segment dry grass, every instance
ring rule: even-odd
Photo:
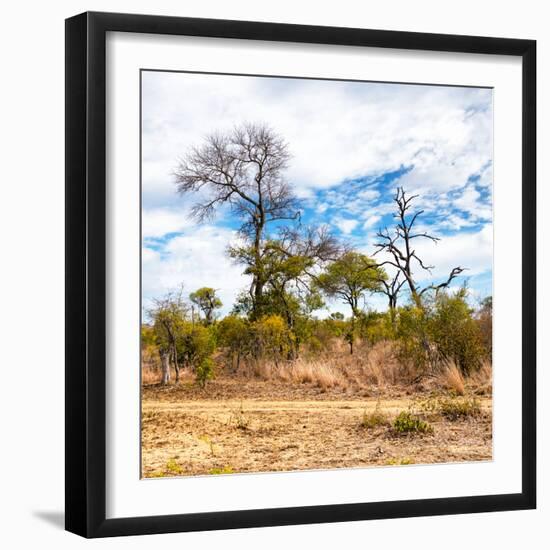
[[[278,380],[286,382],[301,384],[312,384],[324,390],[336,387],[361,389],[374,387],[385,388],[401,384],[409,384],[414,377],[414,372],[409,368],[399,363],[394,352],[394,347],[391,342],[379,342],[373,346],[357,345],[355,353],[351,355],[345,347],[336,351],[324,352],[314,358],[305,356],[292,362],[285,362],[277,364],[267,361],[255,361],[252,368],[246,366],[243,371],[244,376],[252,370],[253,375],[264,380]]]
[[[459,368],[452,362],[446,363],[440,373],[434,377],[421,379],[420,386],[418,373],[414,366],[405,364],[397,358],[394,342],[382,341],[370,346],[365,343],[358,343],[353,355],[349,354],[348,348],[344,346],[332,346],[331,350],[311,355],[305,351],[300,358],[293,361],[282,361],[256,360],[242,361],[238,372],[229,372],[222,353],[216,357],[218,377],[230,377],[236,380],[250,380],[259,379],[264,381],[314,387],[326,392],[337,389],[341,391],[361,393],[368,392],[372,395],[386,394],[390,390],[402,392],[445,389],[459,395],[474,393],[478,395],[491,395],[492,371],[490,362],[486,361],[479,370],[467,378],[463,376]],[[142,369],[142,385],[147,386],[161,383],[161,369],[151,361],[144,359]],[[182,372],[182,380],[192,383],[194,379],[193,373]],[[175,378],[172,372],[172,384]]]
[[[391,464],[454,462],[488,460],[492,455],[491,398],[479,398],[484,413],[464,421],[451,421],[442,415],[429,421],[434,433],[425,433],[417,422],[398,423],[403,432],[394,433],[395,417],[410,406],[410,398],[386,399],[296,400],[291,393],[286,401],[282,395],[275,399],[257,398],[266,382],[256,379],[250,382],[251,399],[229,401],[222,399],[186,399],[187,393],[193,395],[194,389],[181,386],[178,400],[172,401],[170,392],[159,394],[152,388],[144,393],[142,421],[143,476],[148,477],[243,472],[258,472],[362,467]],[[392,424],[366,429],[360,425],[365,414],[375,413],[378,408],[377,414],[385,415]],[[236,410],[242,409],[247,418],[247,429],[240,429],[231,418]]]
[[[297,384],[313,384],[324,390],[337,386],[344,387],[348,385],[343,370],[337,368],[322,360],[315,360],[297,359],[296,361],[277,364],[267,361],[259,361],[254,364],[253,373],[258,377],[264,380],[277,380]]]
[[[492,364],[489,360],[485,360],[479,370],[471,375],[468,380],[468,385],[471,387],[473,392],[478,395],[492,395]]]
[[[141,371],[142,381],[142,385],[148,385],[157,384],[161,382],[161,375],[160,370],[147,366],[143,366]]]
[[[439,385],[440,385],[444,388],[452,391],[458,395],[464,395],[465,391],[465,382],[461,371],[457,365],[450,360],[444,367],[438,378]]]
[[[373,411],[365,410],[363,416],[361,424],[364,428],[371,429],[384,426],[387,426],[391,424],[389,415],[385,412],[381,410],[381,404],[378,400],[376,406]]]

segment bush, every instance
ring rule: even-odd
[[[183,365],[193,368],[197,381],[203,388],[206,384],[207,380],[213,378],[214,374],[212,356],[216,348],[216,340],[213,328],[185,321],[179,325],[178,352],[178,358]]]
[[[390,424],[389,420],[388,415],[382,412],[379,407],[379,403],[378,402],[374,411],[370,412],[364,411],[363,417],[361,425],[365,428],[370,429],[382,426],[386,426]]]
[[[408,457],[403,457],[405,458],[392,458],[388,459],[385,463],[385,465],[409,465],[414,464],[414,460]]]
[[[410,412],[411,411],[402,411],[395,419],[393,423],[393,428],[395,432],[399,434],[412,433],[433,433],[433,427],[429,424]]]
[[[440,396],[438,397],[432,397],[421,401],[417,403],[418,409],[424,413],[426,413],[431,417],[441,416],[452,421],[469,417],[475,417],[481,413],[481,407],[479,401],[473,397],[454,397]]]
[[[277,360],[287,355],[290,348],[290,344],[292,340],[292,336],[284,320],[278,315],[267,315],[252,324],[255,336],[257,355]]]
[[[211,475],[219,475],[230,474],[234,473],[233,469],[229,466],[225,466],[221,468],[213,468],[207,472]]]
[[[401,362],[410,364],[422,373],[425,371],[430,364],[430,352],[431,350],[429,338],[428,313],[426,310],[415,306],[406,306],[398,309],[396,316],[396,335],[398,342],[398,357]]]
[[[236,362],[235,369],[239,369],[241,358],[250,352],[250,347],[251,335],[249,323],[243,319],[234,315],[230,315],[221,320],[217,326],[217,336],[219,344],[226,349],[232,364]]]
[[[205,388],[207,381],[214,378],[214,365],[213,360],[209,357],[204,357],[196,368],[195,371],[196,376],[196,380],[200,387]]]
[[[367,339],[370,345],[374,345],[379,342],[391,340],[395,338],[395,331],[390,314],[388,313],[369,312],[361,318],[361,336]]]
[[[459,367],[463,374],[467,375],[479,369],[481,362],[485,356],[480,328],[473,316],[473,311],[466,302],[466,289],[461,289],[452,295],[443,293],[438,296],[435,302],[433,314],[430,320],[430,333],[439,355],[442,360],[452,361]]]
[[[445,398],[440,400],[440,404],[439,408],[441,415],[450,420],[456,420],[479,415],[481,411],[481,407],[479,401],[474,398]]]
[[[455,363],[463,375],[468,375],[478,370],[483,360],[488,355],[483,343],[480,326],[466,300],[466,289],[463,288],[453,294],[441,292],[431,301],[425,296],[423,307],[410,306],[398,308],[396,324],[396,334],[399,344],[399,357],[401,361],[411,363],[422,375],[427,369],[436,370],[443,364]]]

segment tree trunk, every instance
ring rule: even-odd
[[[174,363],[175,371],[175,382],[178,383],[179,381],[179,370],[180,372],[179,365],[177,355],[177,350],[175,345],[174,343],[172,350],[172,358]]]
[[[169,353],[164,351],[160,353],[162,372],[162,384],[165,385],[170,382],[170,368]]]
[[[263,299],[263,291],[265,283],[261,262],[262,262],[261,255],[261,245],[263,232],[265,224],[263,213],[260,213],[260,218],[257,223],[255,228],[254,249],[255,274],[254,275],[254,298],[253,311],[255,319],[261,317],[261,311]]]

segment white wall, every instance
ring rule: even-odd
[[[549,180],[549,164],[542,154],[550,148],[548,97],[550,93],[550,41],[544,3],[536,0],[488,2],[465,0],[450,3],[433,0],[374,2],[343,1],[326,3],[280,0],[276,2],[204,0],[192,4],[166,0],[125,2],[121,0],[87,2],[62,0],[55,2],[11,2],[3,5],[0,57],[0,130],[2,149],[0,168],[0,260],[0,368],[0,539],[7,548],[30,548],[32,544],[58,548],[79,548],[86,544],[117,548],[173,548],[185,546],[189,548],[336,548],[355,547],[428,549],[518,548],[547,548],[550,488],[544,465],[549,463],[548,432],[550,409],[542,399],[549,380],[547,372],[539,372],[539,510],[533,511],[249,530],[117,539],[87,542],[61,530],[63,505],[63,251],[64,18],[88,9],[96,10],[206,17],[465,34],[474,34],[538,39],[539,52],[539,183]],[[549,260],[549,251],[542,248],[550,223],[539,216],[539,280]],[[550,307],[548,291],[539,286],[539,341],[543,341],[542,310]],[[539,185],[539,205],[550,199],[548,186]],[[549,353],[539,345],[539,371],[543,371]]]

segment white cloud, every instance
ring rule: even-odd
[[[473,89],[227,76],[144,72],[143,77],[143,234],[145,239],[154,240],[160,248],[143,248],[143,297],[157,296],[184,283],[186,293],[205,285],[218,288],[227,312],[238,291],[248,283],[241,267],[233,265],[225,253],[226,245],[237,236],[235,232],[215,225],[198,225],[188,216],[189,208],[198,197],[177,197],[172,174],[180,157],[211,131],[226,130],[244,121],[267,122],[287,140],[292,156],[288,176],[297,195],[309,199],[310,206],[325,222],[328,208],[340,211],[331,221],[352,242],[355,228],[371,229],[396,207],[391,200],[376,204],[382,196],[379,188],[368,187],[348,196],[331,187],[344,181],[367,176],[369,182],[376,176],[405,167],[411,169],[390,186],[403,185],[407,190],[421,193],[415,206],[440,214],[441,220],[431,233],[449,229],[462,232],[446,237],[436,246],[430,241],[418,242],[418,251],[427,262],[436,265],[433,275],[417,273],[427,282],[442,280],[457,263],[470,268],[467,274],[481,273],[491,269],[492,237],[490,225],[472,233],[464,230],[491,220],[491,210],[484,189],[490,190],[492,182],[492,91]],[[373,242],[372,230],[360,242],[362,248]],[[216,219],[225,220],[228,209],[220,209]],[[323,200],[315,205],[316,193],[323,189]],[[162,238],[171,233],[182,233],[163,243]],[[476,186],[467,182],[477,174]]]
[[[372,215],[367,218],[363,225],[363,229],[368,229],[372,227],[381,220],[382,216],[375,214],[377,215]]]
[[[362,191],[357,194],[357,196],[365,201],[372,201],[376,199],[380,196],[380,192],[376,189],[367,189]]]
[[[173,182],[170,176],[178,159],[206,134],[215,130],[226,130],[244,121],[266,121],[286,139],[293,157],[288,175],[300,197],[311,196],[311,189],[327,188],[347,178],[376,174],[406,166],[415,166],[403,179],[404,186],[444,190],[465,184],[469,176],[480,171],[491,158],[491,91],[474,89],[287,79],[178,73],[144,72],[143,77],[143,122],[144,180],[147,188],[166,195],[173,192]]]
[[[228,244],[238,239],[236,232],[209,225],[193,226],[183,234],[169,240],[163,247],[161,253],[145,246],[142,251],[143,292],[144,302],[177,288],[183,283],[185,295],[203,286],[216,288],[224,304],[223,312],[226,313],[230,310],[238,292],[248,281],[242,274],[242,267],[236,265],[227,257],[226,250]]]
[[[167,234],[172,233],[179,232],[186,228],[191,226],[193,222],[187,213],[181,209],[159,208],[150,209],[144,208],[142,211],[142,234],[143,238],[159,238]]]
[[[414,247],[425,264],[435,266],[431,273],[418,269],[416,273],[418,281],[439,282],[446,279],[453,268],[460,266],[467,269],[462,275],[466,277],[478,275],[492,269],[493,245],[493,232],[491,224],[486,224],[483,228],[475,232],[464,232],[444,237],[436,244],[426,239],[417,239]]]
[[[336,226],[342,233],[347,235],[353,231],[358,224],[358,220],[350,219],[337,218],[332,221],[332,224]]]

